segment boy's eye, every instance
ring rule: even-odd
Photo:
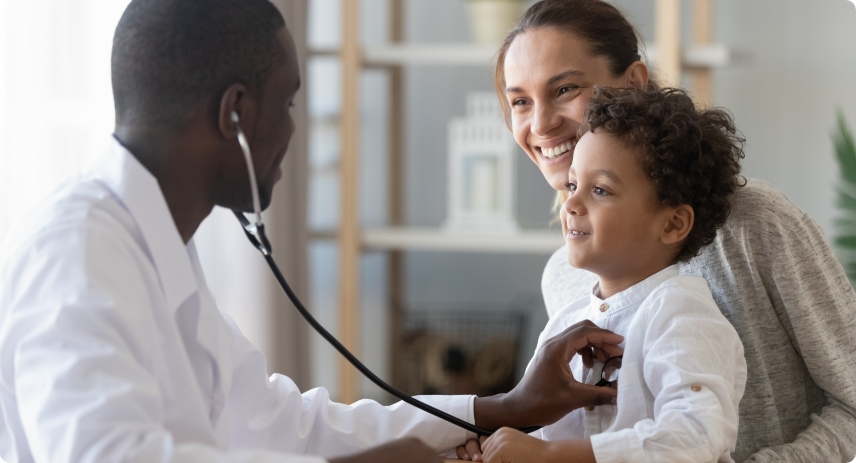
[[[607,195],[608,193],[603,189],[599,187],[594,187],[594,193],[597,195]]]

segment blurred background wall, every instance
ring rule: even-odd
[[[837,173],[830,136],[838,108],[856,128],[856,6],[845,0],[717,0],[715,14],[715,40],[739,52],[734,64],[714,71],[714,104],[729,108],[747,139],[744,174],[771,182],[831,233],[835,213],[833,202]],[[0,237],[50,190],[97,153],[112,128],[113,113],[109,77],[109,55],[113,28],[128,0],[31,1],[0,0]],[[338,145],[337,117],[342,93],[336,57],[313,57],[304,66],[305,86],[297,107],[306,116],[297,126],[308,138],[296,138],[268,220],[277,229],[275,243],[279,258],[323,324],[337,331],[337,249],[334,241],[308,239],[309,230],[333,230],[338,222]],[[327,386],[337,393],[337,356],[318,336],[308,333],[281,298],[262,264],[229,216],[216,212],[203,226],[197,239],[210,284],[221,306],[233,314],[249,337],[268,353],[270,370],[292,374],[302,387]],[[436,227],[446,218],[446,121],[464,114],[464,95],[473,90],[492,90],[489,68],[412,67],[405,70],[405,224]],[[406,306],[416,309],[428,305],[519,307],[529,315],[527,344],[531,350],[535,336],[546,321],[538,284],[547,255],[503,255],[412,252],[405,255]],[[369,70],[363,74],[361,86],[361,216],[365,225],[385,224],[387,180],[385,176],[387,107],[384,73]],[[389,337],[385,255],[367,252],[363,256],[362,345],[359,355],[383,377],[388,377]],[[404,40],[416,42],[461,42],[471,40],[464,0],[405,0]],[[278,0],[290,26],[312,48],[336,47],[340,39],[340,0]],[[521,153],[517,163],[517,218],[528,229],[549,229],[551,192],[535,168]],[[388,39],[386,0],[361,0],[363,43],[380,43]],[[653,41],[653,0],[618,0],[613,2],[630,15],[647,42]],[[364,382],[364,396],[387,400],[379,391]],[[682,2],[688,15],[691,3]]]

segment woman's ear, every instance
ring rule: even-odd
[[[626,82],[626,86],[644,90],[648,84],[649,74],[647,66],[641,61],[636,61],[629,66],[625,72],[624,77]]]
[[[691,206],[684,204],[674,207],[668,208],[668,214],[665,226],[662,231],[660,237],[663,244],[669,245],[682,242],[688,235],[693,227],[694,219],[694,212]]]

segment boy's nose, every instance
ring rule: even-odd
[[[569,193],[569,196],[563,204],[563,211],[568,215],[583,215],[585,212],[584,206],[577,196],[573,193]]]

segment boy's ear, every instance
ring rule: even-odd
[[[684,204],[674,207],[668,208],[668,214],[666,224],[661,233],[661,243],[668,245],[678,243],[682,241],[687,237],[693,226],[694,220],[694,212],[691,206]]]

